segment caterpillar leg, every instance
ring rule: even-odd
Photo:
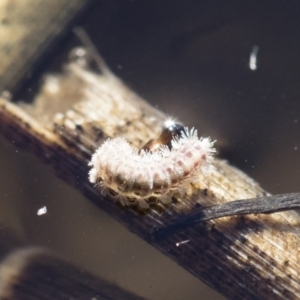
[[[165,194],[161,196],[157,199],[160,201],[164,204],[170,204],[172,200],[172,198],[170,194]]]
[[[115,200],[120,202],[122,206],[129,206],[130,204],[130,203],[127,198],[119,194],[114,196]]]
[[[137,202],[138,206],[143,209],[145,209],[149,208],[149,206],[148,202],[144,199],[139,199]]]

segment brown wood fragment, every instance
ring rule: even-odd
[[[0,45],[0,77],[1,75],[0,88],[1,93],[5,89],[12,92],[24,81],[39,59],[53,42],[59,37],[61,33],[67,29],[71,22],[91,1],[81,0],[75,0],[71,1],[65,0],[53,0],[49,1],[37,0],[29,0],[25,1],[19,0],[0,0],[0,34],[1,38]]]
[[[300,265],[298,219],[292,212],[240,217],[228,217],[193,226],[159,240],[154,239],[152,233],[155,227],[163,226],[185,214],[192,212],[202,205],[206,206],[238,199],[255,198],[266,194],[257,183],[240,171],[230,166],[225,161],[215,160],[216,173],[203,178],[197,194],[185,200],[176,202],[167,207],[157,205],[146,211],[140,211],[134,207],[124,208],[110,199],[101,197],[88,181],[88,169],[87,164],[93,151],[101,144],[106,137],[123,136],[135,146],[140,147],[149,140],[157,137],[160,131],[164,115],[150,106],[111,73],[95,74],[74,62],[67,64],[65,75],[48,76],[39,96],[29,105],[14,104],[0,98],[0,130],[8,139],[33,152],[52,167],[58,176],[77,188],[87,197],[129,229],[173,259],[190,272],[229,298],[234,299],[300,299]]]
[[[72,299],[109,300],[139,300],[143,299],[119,287],[112,283],[100,278],[98,278],[87,272],[79,269],[54,256],[49,251],[39,248],[21,248],[13,251],[3,259],[0,265],[0,299],[5,300],[66,300]]]

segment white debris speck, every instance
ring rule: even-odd
[[[40,216],[47,213],[47,207],[45,206],[41,208],[37,211],[37,215]]]
[[[183,241],[176,243],[176,246],[179,247],[180,245],[188,243],[190,240],[187,240]]]
[[[249,68],[253,71],[255,71],[257,68],[257,56],[259,48],[256,44],[255,47],[254,45],[250,54],[249,64]]]

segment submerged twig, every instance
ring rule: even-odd
[[[80,64],[77,60],[72,60],[66,65],[64,74],[47,76],[40,94],[25,106],[18,102],[12,103],[0,97],[0,132],[11,141],[33,152],[50,165],[57,175],[79,190],[99,207],[140,237],[164,253],[194,275],[231,299],[296,299],[300,293],[299,275],[300,271],[299,235],[294,233],[293,228],[299,225],[299,219],[293,216],[280,214],[254,218],[251,224],[240,224],[233,230],[230,222],[216,220],[212,226],[198,226],[199,231],[189,228],[183,232],[176,232],[172,235],[160,240],[153,239],[152,227],[165,227],[169,224],[168,220],[179,220],[184,212],[188,215],[195,210],[195,206],[206,203],[217,204],[239,199],[244,199],[264,196],[265,192],[257,183],[243,173],[219,159],[214,160],[215,171],[201,180],[197,189],[204,191],[195,197],[187,197],[182,201],[175,202],[166,207],[154,205],[142,213],[135,207],[121,208],[108,197],[100,197],[97,190],[93,188],[88,180],[88,162],[92,154],[106,138],[120,136],[126,139],[136,148],[141,148],[146,142],[157,138],[166,116],[151,106],[115,76],[104,72],[96,73],[89,69],[89,65]],[[276,221],[280,222],[280,226],[274,226]],[[283,232],[282,228],[288,229]]]
[[[295,209],[300,209],[300,193],[292,193],[290,194],[286,194],[270,196],[239,200],[224,203],[204,208],[193,212],[174,221],[169,225],[156,229],[154,233],[156,237],[164,236],[169,233],[176,230],[181,230],[201,222],[207,221],[223,217],[251,214],[266,213],[271,213]]]

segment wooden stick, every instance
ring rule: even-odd
[[[215,172],[203,178],[191,197],[179,198],[169,206],[153,205],[148,211],[141,211],[134,206],[127,208],[122,207],[111,199],[101,197],[88,180],[88,163],[93,152],[107,137],[122,136],[139,149],[149,140],[157,137],[160,133],[165,116],[147,103],[114,76],[100,75],[81,67],[74,62],[70,62],[66,67],[66,74],[48,76],[40,94],[28,105],[14,104],[4,99],[0,99],[0,132],[10,140],[35,154],[48,164],[58,176],[79,190],[89,199],[133,232],[174,260],[187,270],[229,298],[242,299],[296,299],[300,297],[300,275],[299,254],[300,242],[297,226],[299,226],[298,217],[291,212],[241,217],[228,217],[195,225],[177,232],[162,239],[153,239],[153,229],[166,226],[173,221],[193,212],[202,205],[213,205],[235,200],[262,197],[268,194],[253,180],[240,171],[219,160],[215,161]]]

